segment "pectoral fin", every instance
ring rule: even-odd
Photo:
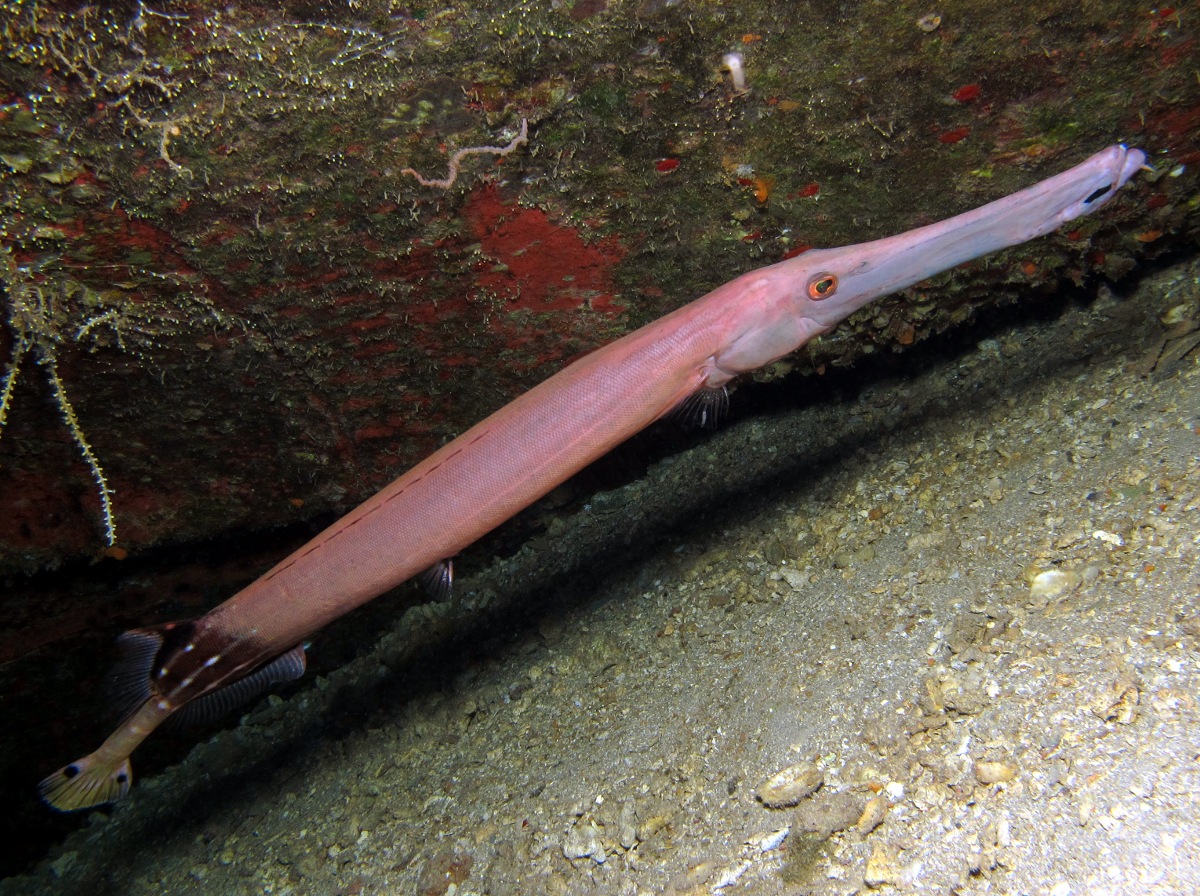
[[[710,431],[717,428],[729,410],[729,395],[725,385],[716,388],[704,387],[686,397],[670,412],[669,416],[680,424],[685,429],[701,429]]]
[[[419,574],[418,579],[421,586],[432,600],[438,603],[448,601],[452,594],[453,578],[453,561],[448,559],[435,564]]]

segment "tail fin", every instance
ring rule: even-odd
[[[127,713],[116,729],[95,752],[60,769],[39,783],[39,791],[46,804],[60,811],[71,811],[120,800],[128,793],[133,778],[128,756],[174,709],[169,700],[153,692],[151,673],[156,657],[167,635],[180,624],[169,624],[128,632],[119,639],[122,657],[113,673],[111,682],[118,706]]]
[[[60,769],[40,782],[39,791],[45,803],[60,811],[72,811],[119,800],[127,794],[132,780],[131,766],[128,757],[116,765],[105,764],[93,753]]]

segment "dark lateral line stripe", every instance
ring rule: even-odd
[[[414,479],[378,505],[321,541],[312,544],[300,554],[292,558],[290,562],[268,574],[262,581],[268,581],[288,569],[297,562],[315,551],[329,544],[336,538],[349,531],[356,525],[397,498],[457,457],[468,447],[475,444],[491,433],[487,430],[454,451],[445,458],[418,477]]]

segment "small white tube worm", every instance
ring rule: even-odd
[[[724,55],[723,60],[723,66],[729,70],[735,93],[744,93],[748,90],[744,66],[744,60],[741,53],[731,52]]]

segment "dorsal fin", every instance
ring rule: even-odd
[[[167,623],[161,625],[130,630],[119,636],[116,643],[119,654],[108,676],[107,691],[110,704],[120,718],[124,718],[152,695],[151,671],[167,635],[179,623]]]
[[[267,692],[275,685],[300,678],[306,670],[305,644],[301,643],[245,676],[225,686],[190,701],[180,708],[168,721],[173,724],[190,725],[206,724],[226,714],[233,709]]]
[[[436,602],[445,602],[452,596],[453,576],[453,559],[446,559],[437,563],[420,573],[417,578],[421,586],[432,600]]]

